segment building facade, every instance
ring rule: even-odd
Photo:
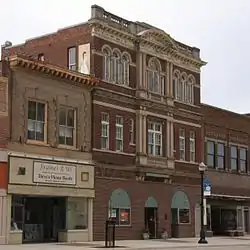
[[[200,69],[205,63],[200,58],[199,49],[182,44],[163,31],[146,23],[128,21],[110,13],[95,4],[91,9],[91,17],[88,22],[59,30],[55,33],[28,40],[23,45],[9,46],[2,49],[2,57],[16,54],[53,64],[84,74],[91,74],[100,79],[92,94],[92,155],[96,165],[95,170],[95,192],[93,222],[93,234],[94,240],[104,240],[104,229],[105,221],[109,218],[115,219],[117,224],[116,234],[118,239],[140,239],[143,231],[148,230],[153,238],[159,237],[162,231],[166,231],[174,237],[188,237],[195,236],[195,222],[201,218],[195,216],[196,207],[199,200],[199,180],[198,165],[203,157],[202,128],[202,115],[200,105]]]
[[[233,233],[239,235],[249,234],[249,217],[250,195],[249,176],[250,172],[249,161],[249,155],[250,131],[249,127],[250,121],[250,117],[246,115],[242,115],[204,104],[202,107],[202,112],[204,116],[204,159],[208,168],[207,176],[210,180],[212,184],[212,195],[207,198],[207,206],[208,230],[212,231],[214,235],[231,234]]]
[[[93,200],[95,195],[94,186],[94,167],[91,152],[91,91],[96,81],[87,76],[43,62],[19,56],[9,56],[4,72],[7,77],[9,91],[5,93],[8,101],[8,124],[7,129],[8,135],[6,151],[2,153],[8,165],[8,171],[4,177],[7,194],[7,201],[4,207],[6,221],[0,226],[6,225],[3,231],[5,235],[5,244],[16,244],[32,242],[43,242],[58,241],[69,242],[82,240],[87,241],[93,240]]]

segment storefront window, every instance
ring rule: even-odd
[[[187,195],[182,191],[177,191],[174,195],[172,199],[171,209],[172,217],[172,224],[186,224],[190,223],[190,214],[189,201]]]
[[[243,207],[237,207],[237,230],[243,230]]]
[[[12,196],[11,214],[11,230],[15,231],[16,230],[21,230],[23,229],[24,217],[24,201],[23,197],[17,196]]]
[[[114,190],[111,196],[109,203],[109,213],[108,215],[109,219],[115,220],[117,225],[123,226],[132,224],[131,223],[131,214],[130,199],[128,195],[125,191],[121,189],[116,189],[118,190]]]
[[[86,198],[70,198],[68,199],[67,210],[67,228],[68,230],[83,229],[87,229],[88,227],[88,199]]]

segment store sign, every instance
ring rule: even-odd
[[[33,174],[33,182],[38,183],[62,184],[65,185],[76,185],[76,166],[72,165],[58,164],[43,162],[34,161]]]
[[[203,186],[204,196],[210,196],[211,194],[211,187],[212,185],[210,180],[206,177],[205,179],[204,177]]]

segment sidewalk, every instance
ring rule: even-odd
[[[175,249],[179,248],[188,249],[192,249],[201,246],[197,243],[199,238],[187,238],[183,239],[170,239],[165,241],[161,240],[153,240],[121,241],[116,242],[117,249],[124,250],[138,250],[142,249],[146,250],[169,249]],[[41,244],[7,245],[0,245],[0,250],[34,250],[32,249],[41,250],[52,250],[57,249],[70,250],[74,249],[79,250],[87,250],[104,249],[104,242],[87,242],[85,243],[59,244],[53,243],[55,244]],[[202,245],[202,247],[209,247],[246,246],[250,246],[250,237],[246,236],[244,237],[231,238],[223,237],[219,237],[207,238],[209,244],[205,245]]]

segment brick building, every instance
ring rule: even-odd
[[[93,222],[94,240],[101,240],[104,236],[104,225],[107,218],[111,217],[117,221],[117,238],[122,239],[139,239],[143,230],[148,229],[153,238],[158,237],[164,229],[174,237],[196,236],[195,221],[199,221],[199,217],[195,218],[196,207],[199,200],[199,181],[198,164],[202,161],[203,155],[202,127],[203,120],[200,105],[200,68],[206,64],[201,59],[199,49],[185,45],[173,39],[170,35],[159,29],[143,22],[132,22],[116,16],[95,5],[91,9],[91,17],[88,22],[59,30],[55,33],[28,40],[22,45],[3,47],[2,52],[2,58],[15,54],[50,63],[81,73],[94,75],[101,80],[92,93],[92,155],[96,165],[95,170],[95,192]]]
[[[207,175],[212,184],[212,194],[207,200],[208,229],[213,231],[213,234],[237,233],[239,235],[250,233],[249,222],[250,191],[249,176],[250,172],[249,159],[250,127],[250,116],[235,113],[215,107],[203,104],[201,108],[204,116],[204,160],[208,167],[208,171]]]
[[[27,58],[21,55],[7,57],[8,61],[3,61],[3,67],[2,74],[7,77],[0,78],[1,90],[0,94],[2,102],[0,106],[1,132],[1,145],[5,150],[0,151],[0,189],[0,199],[1,209],[0,226],[1,230],[0,241],[4,244],[17,244],[31,242],[66,241],[78,241],[83,239],[90,242],[93,238],[93,199],[95,195],[94,188],[94,170],[91,152],[91,90],[96,82],[94,78],[63,68],[47,63]]]

